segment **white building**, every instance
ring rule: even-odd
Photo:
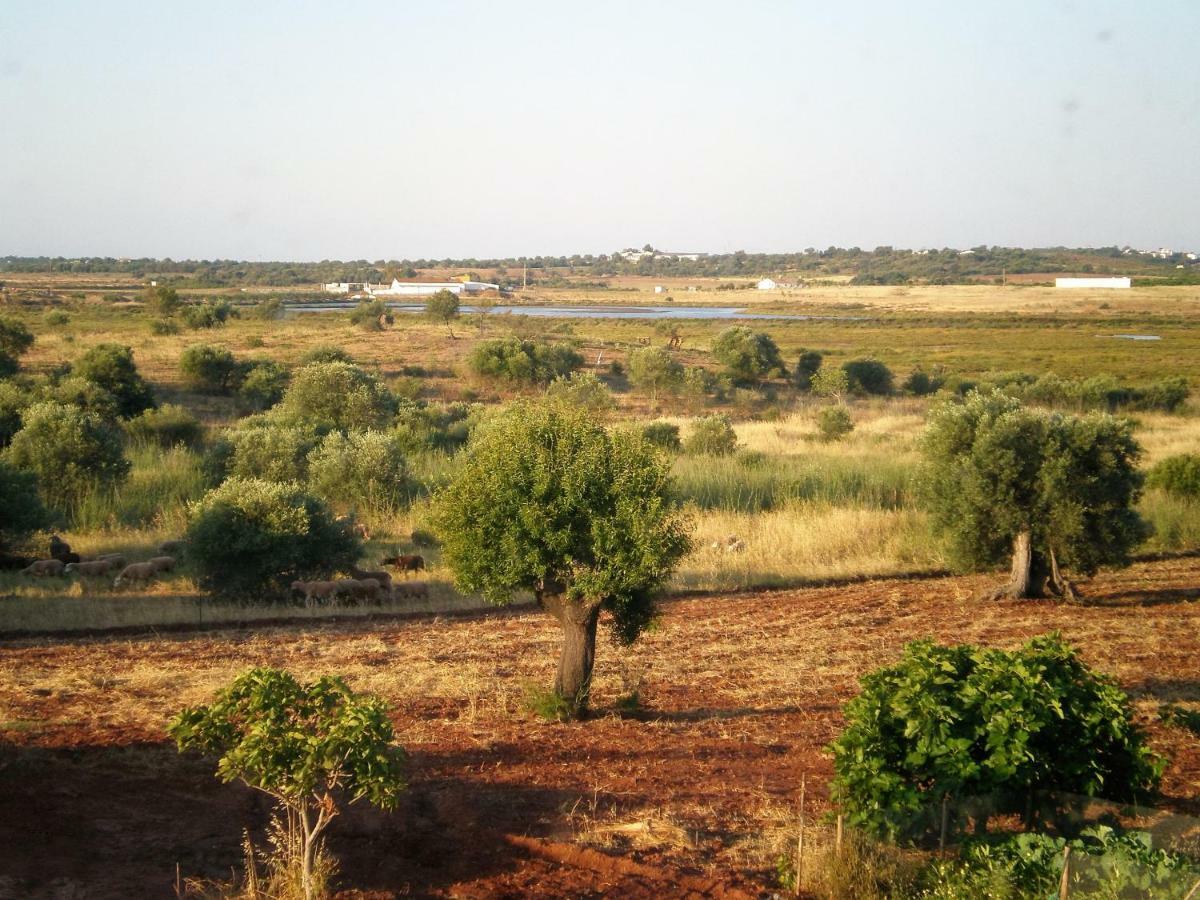
[[[777,282],[769,278],[763,278],[758,282],[756,286],[758,290],[775,290],[778,286]]]
[[[374,284],[363,282],[347,282],[327,283],[323,286],[327,293],[338,294],[366,294],[372,296],[428,296],[443,290],[456,294],[472,294],[499,290],[498,284],[466,280],[445,282],[402,282],[394,278],[391,284]]]
[[[1131,287],[1131,279],[1127,277],[1063,277],[1055,279],[1055,288],[1083,289],[1127,289]]]

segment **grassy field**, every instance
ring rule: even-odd
[[[637,347],[666,343],[668,328],[644,321],[463,317],[452,340],[445,329],[403,314],[389,330],[369,333],[351,325],[346,314],[301,314],[267,322],[245,314],[222,328],[156,336],[138,304],[105,301],[94,278],[60,283],[9,280],[9,311],[30,325],[38,339],[22,364],[33,374],[54,372],[100,341],[127,344],[161,400],[181,404],[200,418],[213,436],[243,413],[233,398],[188,391],[177,365],[185,346],[202,342],[228,347],[237,357],[273,359],[289,366],[315,346],[338,346],[402,394],[427,400],[495,403],[535,391],[478,379],[467,372],[464,359],[478,339],[509,334],[571,341],[614,391],[617,423],[665,417],[687,430],[694,414],[721,411],[734,417],[741,449],[729,460],[681,456],[674,466],[681,495],[691,509],[697,547],[675,576],[674,589],[725,590],[941,570],[946,564],[915,500],[919,437],[930,400],[908,397],[852,401],[855,430],[846,440],[829,444],[818,441],[815,420],[820,403],[776,380],[758,391],[734,390],[722,400],[661,396],[654,400],[609,371]],[[819,348],[833,362],[869,354],[884,360],[901,378],[915,365],[970,377],[1001,369],[1078,376],[1106,373],[1135,385],[1172,373],[1200,382],[1200,290],[1181,288],[1067,294],[1037,287],[856,288],[844,285],[783,292],[716,291],[713,283],[691,292],[682,283],[667,285],[675,303],[751,305],[758,309],[834,315],[842,318],[796,322],[756,321],[792,360],[799,347]],[[124,552],[137,559],[184,530],[188,505],[206,489],[198,455],[186,449],[132,446],[132,477],[114,493],[87,498],[66,538],[83,553]],[[249,617],[235,609],[205,609],[185,568],[147,592],[116,595],[107,585],[38,581],[0,574],[0,629],[50,629],[74,623],[79,627]],[[1157,528],[1144,553],[1200,548],[1200,509],[1194,504],[1151,491],[1142,499],[1142,512]],[[1146,463],[1200,447],[1196,400],[1180,414],[1138,413],[1135,420]],[[409,509],[358,510],[373,532],[368,559],[406,548],[410,531],[427,526],[426,502],[419,499]],[[521,302],[664,303],[649,280],[635,280],[607,289],[531,289]],[[708,349],[726,322],[672,321],[682,340],[680,362],[717,369]],[[454,460],[436,455],[410,459],[411,469],[426,486],[446,478]],[[433,550],[429,555],[434,595],[449,606],[462,606]],[[1116,339],[1122,333],[1154,333],[1163,340],[1140,342]],[[67,312],[65,325],[46,322],[49,309]],[[743,542],[740,553],[723,550],[731,535]],[[270,289],[235,296],[239,299],[269,297]]]

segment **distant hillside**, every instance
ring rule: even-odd
[[[524,273],[534,283],[567,278],[599,278],[626,275],[752,279],[768,275],[786,281],[813,281],[828,277],[851,278],[855,284],[950,284],[997,280],[1011,275],[1028,284],[1031,275],[1044,275],[1048,281],[1056,274],[1106,274],[1134,276],[1141,283],[1200,283],[1200,264],[1193,253],[1133,250],[1129,248],[1011,248],[982,246],[970,249],[908,250],[880,247],[870,250],[835,248],[782,254],[728,253],[683,257],[647,248],[641,251],[620,251],[612,254],[496,259],[424,259],[299,262],[244,262],[228,260],[201,260],[17,257],[0,257],[0,273],[116,273],[168,281],[183,287],[228,287],[246,285],[308,286],[331,281],[386,281],[395,276],[411,278],[432,270],[484,274],[508,286],[520,284]]]

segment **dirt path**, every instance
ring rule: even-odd
[[[305,624],[248,632],[5,642],[0,651],[0,896],[87,897],[172,896],[176,863],[185,876],[222,878],[239,864],[241,827],[262,828],[268,809],[249,791],[214,780],[212,762],[178,755],[165,739],[164,723],[183,704],[201,702],[234,674],[253,664],[283,665],[302,675],[341,672],[356,689],[378,692],[392,705],[398,738],[411,753],[410,790],[394,815],[352,809],[331,830],[343,885],[375,896],[756,896],[774,889],[773,862],[794,840],[795,806],[801,774],[820,812],[832,766],[823,748],[841,727],[840,705],[855,692],[860,674],[895,658],[906,641],[923,636],[1008,646],[1056,627],[1129,691],[1157,749],[1170,758],[1161,806],[1200,816],[1200,742],[1186,730],[1162,725],[1154,714],[1162,702],[1200,706],[1200,559],[1140,565],[1085,584],[1090,606],[973,602],[983,578],[867,583],[851,587],[693,598],[666,603],[662,625],[626,654],[606,640],[599,649],[595,720],[577,725],[546,724],[521,711],[524,686],[549,683],[558,639],[553,623],[533,613],[378,623]],[[641,705],[618,714],[618,702],[637,688]]]

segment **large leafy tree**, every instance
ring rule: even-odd
[[[459,316],[460,308],[459,296],[449,290],[443,289],[429,296],[426,301],[425,308],[426,315],[432,320],[445,326],[449,334],[453,339],[452,322]]]
[[[669,390],[681,382],[683,375],[683,368],[666,349],[658,347],[644,347],[632,351],[628,358],[629,379],[639,388],[651,394],[652,402],[656,402],[658,391]]]
[[[606,431],[589,412],[550,402],[516,404],[473,436],[458,474],[435,498],[435,523],[443,543],[443,555],[462,590],[479,591],[493,604],[508,604],[517,591],[531,591],[540,607],[561,624],[563,643],[554,689],[567,716],[586,713],[600,610],[611,612],[614,634],[620,641],[631,644],[654,617],[654,598],[690,546],[688,525],[670,494],[669,462],[637,433]]]
[[[1102,565],[1126,564],[1130,550],[1146,536],[1146,526],[1133,508],[1141,492],[1142,477],[1136,466],[1140,453],[1129,423],[1106,414],[1071,417],[1026,409],[1016,400],[996,392],[975,392],[960,403],[949,401],[933,411],[923,442],[926,457],[925,492],[934,527],[948,537],[952,555],[962,567],[980,570],[1011,558],[1011,581],[991,596],[1025,598],[1053,595],[1075,596],[1063,570],[1092,574]]]
[[[303,684],[288,672],[260,667],[241,674],[208,705],[185,708],[171,722],[168,731],[181,750],[194,750],[219,757],[217,775],[224,781],[240,780],[274,798],[281,808],[280,826],[297,840],[284,842],[285,847],[299,846],[299,854],[288,862],[298,867],[303,894],[307,899],[325,895],[315,871],[324,832],[338,813],[339,801],[348,795],[351,803],[362,799],[383,809],[394,808],[403,789],[406,758],[403,749],[393,742],[393,730],[382,699],[354,694],[341,678],[327,676]]]

